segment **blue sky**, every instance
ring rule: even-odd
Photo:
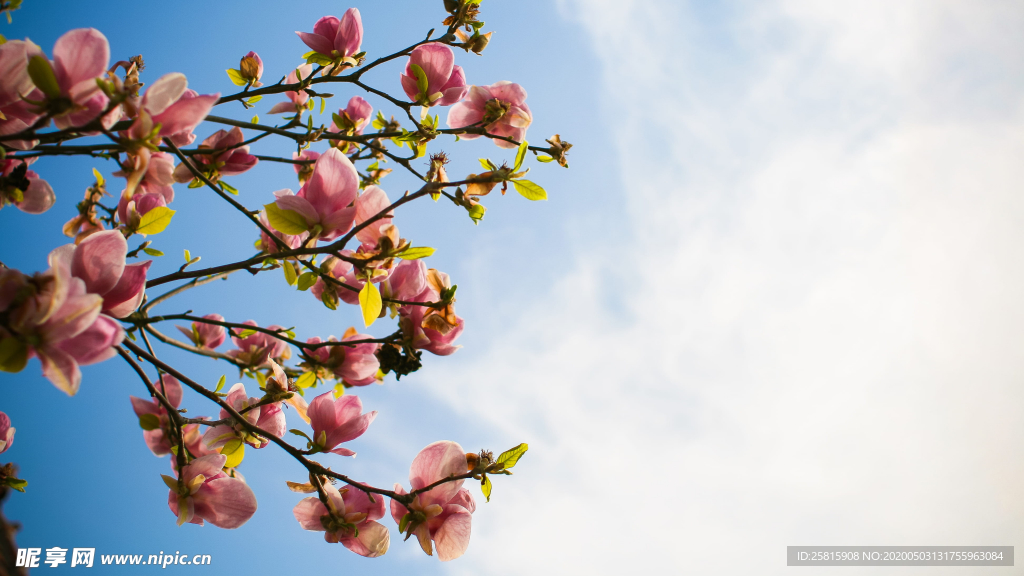
[[[462,350],[401,381],[359,392],[366,407],[382,411],[368,433],[353,444],[360,457],[335,464],[355,476],[383,485],[406,480],[408,463],[423,445],[445,437],[474,450],[530,442],[531,451],[474,516],[474,538],[465,558],[443,565],[396,540],[385,558],[364,560],[299,529],[289,513],[298,498],[282,485],[301,476],[297,467],[271,448],[249,455],[243,469],[260,502],[257,515],[239,531],[174,526],[160,477],[169,464],[148,454],[126,397],[141,387],[117,360],[86,369],[80,395],[68,399],[39,376],[36,363],[17,376],[3,375],[4,405],[18,429],[17,443],[4,455],[20,464],[31,492],[10,499],[4,513],[27,524],[19,544],[142,553],[177,550],[214,555],[215,570],[250,571],[372,568],[382,573],[782,573],[785,545],[1019,544],[1024,526],[1021,323],[1021,155],[1024,151],[1023,11],[1013,3],[864,2],[855,9],[815,2],[701,2],[566,0],[555,2],[484,2],[485,19],[496,35],[483,57],[456,55],[472,84],[511,79],[527,87],[535,120],[527,138],[536,143],[557,131],[574,144],[570,170],[539,164],[530,175],[549,190],[549,202],[532,204],[515,195],[487,198],[488,215],[479,227],[443,203],[418,205],[397,222],[404,236],[439,249],[432,263],[460,284],[458,312],[468,320]],[[143,53],[149,82],[170,70],[184,72],[199,92],[233,91],[223,71],[251,48],[263,56],[269,77],[287,71],[306,49],[292,33],[348,6],[310,1],[296,11],[230,2],[175,7],[110,2],[59,10],[30,2],[3,31],[9,38],[29,37],[46,49],[67,29],[94,25],[109,37],[115,59]],[[299,326],[299,336],[339,334],[358,321],[354,309],[328,313],[311,297],[290,295],[280,278],[260,277],[207,287],[163,308]],[[173,226],[153,241],[167,253],[152,274],[177,268],[183,247],[212,264],[250,253],[252,230],[203,191],[181,189]],[[24,271],[42,269],[97,160],[34,165],[57,189],[59,205],[42,217],[0,211],[1,260]],[[439,23],[441,2],[414,1],[360,5],[371,57],[405,45]],[[272,191],[296,185],[289,167],[265,166],[232,180],[249,206],[266,203]],[[505,158],[508,153],[479,141],[445,148],[457,158],[449,174],[476,171],[476,157]],[[215,382],[224,365],[166,353],[202,381]],[[398,64],[369,76],[375,85],[398,91]],[[383,185],[393,198],[415,183],[395,173]],[[191,413],[207,413],[198,398],[185,395]]]

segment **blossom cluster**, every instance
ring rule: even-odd
[[[505,475],[526,449],[525,443],[494,458],[490,452],[467,453],[454,441],[438,441],[422,449],[412,461],[408,490],[399,483],[389,490],[362,484],[306,457],[356,456],[350,444],[368,432],[378,413],[351,391],[419,370],[423,351],[442,357],[457,352],[465,323],[455,310],[457,287],[448,275],[424,263],[434,251],[400,235],[398,208],[421,197],[448,198],[478,223],[485,212],[479,200],[499,184],[533,200],[546,199],[545,190],[523,178],[526,154],[564,166],[568,144],[553,136],[550,148],[530,147],[525,135],[533,120],[524,87],[507,81],[471,86],[452,48],[481,54],[493,33],[480,34],[479,0],[445,0],[447,34],[366,64],[361,16],[357,8],[315,21],[310,32],[295,32],[310,51],[275,84],[265,78],[264,59],[248,50],[226,74],[242,92],[226,96],[192,90],[185,75],[174,71],[144,84],[141,55],[112,63],[107,37],[92,27],[71,30],[58,39],[49,55],[28,39],[0,41],[0,208],[10,205],[31,216],[48,211],[61,195],[32,166],[40,157],[79,152],[115,162],[107,177],[98,170],[63,233],[72,240],[49,253],[46,270],[29,274],[0,264],[0,371],[20,372],[36,357],[47,380],[70,396],[82,386],[82,367],[120,355],[138,374],[148,393],[129,399],[151,454],[170,457],[171,473],[162,475],[176,522],[238,529],[257,512],[257,498],[239,469],[248,451],[277,445],[296,458],[308,474],[308,482],[288,482],[293,491],[308,494],[292,510],[301,529],[324,532],[324,539],[368,558],[383,555],[390,546],[390,530],[380,522],[389,513],[406,539],[414,536],[424,552],[447,562],[467,551],[476,504],[464,481],[474,478],[489,501],[492,475]],[[257,276],[281,269],[287,283],[332,310],[348,304],[363,324],[331,335],[298,339],[292,327],[230,321],[216,312],[154,315],[151,309],[182,292],[242,270]],[[185,249],[185,266],[156,278],[149,270],[164,254],[151,243],[172,221],[176,185],[211,188],[254,225],[256,257],[206,269],[189,269],[200,260]],[[516,150],[514,166],[484,160],[486,171],[454,182],[447,177],[445,153],[426,154],[428,144],[442,134],[464,139],[489,138],[501,149]],[[150,339],[237,367],[240,380],[227,388],[227,376],[208,389],[157,358]],[[262,210],[251,210],[227,179],[249,172],[267,160],[293,164],[298,189],[264,190]],[[266,111],[283,121],[275,126],[211,116],[214,106],[235,102],[251,109],[267,94],[283,97]],[[361,88],[318,129],[312,124],[316,98],[325,111],[324,81]],[[360,73],[393,60],[404,64],[391,81],[408,98],[404,101],[362,84]],[[381,181],[393,170],[380,165],[391,161],[422,181],[418,192],[389,195]],[[251,150],[262,137],[285,136],[298,144],[290,158],[259,156]],[[216,416],[187,416],[182,406],[193,392],[217,404]],[[15,431],[8,416],[0,411],[0,454],[11,448]],[[386,117],[363,96],[400,109],[414,126]],[[390,317],[397,329],[385,338],[368,333],[375,321]],[[60,149],[65,140],[102,138],[106,144]],[[155,327],[172,320],[184,340],[169,337]],[[227,125],[198,140],[203,122]],[[449,106],[445,129],[432,111]],[[152,288],[172,282],[175,288],[153,298]],[[430,167],[423,176],[411,164],[422,157]],[[305,447],[288,444],[288,432],[304,438]],[[328,143],[323,151],[309,148],[315,142]]]

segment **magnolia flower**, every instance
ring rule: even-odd
[[[289,102],[281,102],[274,105],[268,112],[269,114],[290,113],[300,113],[307,108],[309,97],[308,93],[304,90],[300,90],[296,92],[285,92],[285,96],[289,99]],[[312,71],[312,64],[303,64],[288,74],[284,82],[286,84],[295,84],[309,77]]]
[[[260,220],[273,234],[277,238],[283,241],[288,249],[298,249],[308,238],[310,233],[306,232],[296,235],[292,235],[286,234],[275,229],[270,223],[265,210],[260,212]],[[261,230],[260,237],[257,248],[268,254],[275,254],[280,251],[277,243],[267,234]],[[289,191],[279,191],[282,192],[291,192]]]
[[[431,490],[416,495],[409,508],[395,500],[391,499],[391,512],[395,521],[402,525],[407,514],[407,533],[415,535],[421,547],[428,555],[432,555],[432,541],[436,547],[440,561],[448,561],[460,557],[468,547],[471,532],[472,514],[475,510],[475,502],[468,490],[462,488],[463,479],[440,484]],[[423,448],[413,461],[410,472],[410,482],[412,490],[418,490],[445,478],[466,473],[469,469],[465,453],[459,444],[451,441],[440,441]],[[401,494],[407,493],[400,484],[395,484],[394,492]]]
[[[205,520],[218,527],[228,529],[238,528],[249,520],[257,509],[257,502],[252,491],[242,479],[230,477],[222,471],[227,458],[219,454],[200,457],[185,466],[179,473],[179,479],[163,476],[165,482],[170,489],[168,500],[169,509],[178,517],[178,525],[189,523],[203,525]]]
[[[303,348],[303,352],[307,359],[312,361],[311,367],[324,369],[318,371],[326,378],[335,377],[352,386],[363,386],[377,382],[376,374],[379,369],[379,361],[375,354],[380,345],[376,343],[362,343],[351,346],[336,345],[313,348]],[[371,335],[361,334],[350,328],[343,337],[341,341],[372,339]],[[307,340],[307,344],[319,344],[323,342],[319,337],[313,337]],[[336,342],[336,338],[332,336],[327,341]]]
[[[323,451],[346,456],[356,456],[354,451],[337,446],[342,443],[350,441],[361,436],[376,417],[377,411],[362,414],[362,402],[357,396],[345,395],[335,399],[332,391],[316,397],[309,405],[307,412],[313,431],[313,443]]]
[[[450,128],[462,128],[480,123],[489,134],[508,137],[520,143],[525,139],[526,131],[532,121],[532,115],[525,101],[528,94],[520,85],[506,81],[502,81],[489,86],[471,86],[466,99],[454,105],[449,111],[447,123]],[[498,139],[492,139],[496,145],[502,148],[516,148],[516,144]],[[480,134],[465,134],[461,137],[466,140],[480,138]]]
[[[36,172],[28,170],[28,166],[34,162],[36,158],[21,159],[14,157],[9,157],[0,164],[0,208],[7,204],[12,204],[22,211],[31,214],[40,214],[48,210],[55,202],[55,194],[48,182],[40,178]]]
[[[405,305],[398,308],[401,315],[400,326],[406,338],[410,339],[415,348],[426,350],[436,355],[449,355],[462,347],[453,344],[464,329],[464,321],[454,313],[453,301],[442,308],[437,308],[415,305]],[[441,302],[441,293],[450,289],[451,285],[449,276],[434,269],[428,269],[424,277],[426,285],[421,293],[411,298],[397,298],[412,302]]]
[[[156,399],[148,400],[130,396],[132,407],[144,428],[144,440],[151,451],[157,456],[162,456],[171,452],[171,443],[169,429],[171,423],[165,407]],[[180,405],[182,398],[182,388],[178,380],[165,373],[155,387],[175,409]],[[150,418],[145,417],[152,414]]]
[[[203,173],[212,175],[211,180],[216,181],[222,176],[232,176],[244,173],[255,166],[258,162],[257,158],[249,153],[249,145],[239,146],[245,140],[241,128],[235,127],[229,131],[221,129],[207,138],[199,145],[199,149],[221,150],[207,154],[197,154],[192,157],[193,167]],[[182,163],[176,167],[173,174],[174,180],[180,183],[191,182],[194,178],[193,173],[186,164]]]
[[[105,75],[109,61],[109,44],[104,35],[95,28],[71,30],[60,37],[54,45],[52,62],[41,55],[28,54],[30,62],[29,74],[37,89],[27,98],[32,104],[38,103],[35,112],[51,114],[58,129],[85,126],[103,114],[109,103],[109,99],[96,82]],[[109,129],[120,117],[121,111],[119,106],[104,115],[101,122],[104,128]]]
[[[324,281],[322,277],[318,277],[311,290],[313,295],[331,309],[336,309],[338,300],[354,305],[358,305],[358,294],[364,285],[366,280],[356,277],[356,270],[350,262],[332,256],[326,259],[323,264],[329,276],[356,289],[352,290]],[[341,250],[338,254],[348,257],[356,253],[350,250]],[[382,277],[373,279],[375,283],[383,281],[387,277]]]
[[[101,313],[103,298],[87,291],[85,281],[72,276],[70,263],[74,247],[70,245],[55,249],[49,256],[50,270],[29,277],[13,269],[0,269],[0,313],[6,314],[6,328],[0,328],[0,341],[4,342],[7,353],[0,363],[0,371],[17,372],[23,369],[28,359],[35,356],[40,359],[44,376],[68,395],[74,395],[78,390],[81,378],[80,365],[86,365],[106,360],[115,354],[113,347],[123,341],[124,331],[117,322]]]
[[[11,422],[8,416],[4,412],[0,411],[0,453],[4,452],[12,446],[15,432],[15,428],[11,426]],[[383,502],[381,499],[381,516],[383,516]]]
[[[296,32],[302,41],[313,51],[333,61],[339,61],[344,58],[350,58],[359,52],[363,35],[363,31],[360,14],[358,8],[349,8],[340,20],[333,16],[326,16],[319,19],[313,27],[313,33]]]
[[[177,146],[188,145],[195,141],[194,129],[208,114],[219,98],[219,94],[200,95],[188,88],[187,78],[182,73],[169,73],[160,78],[150,86],[142,96],[140,114],[125,135],[134,140],[157,140],[167,137]]]
[[[338,149],[332,148],[320,156],[315,163],[313,173],[295,196],[286,191],[277,196],[276,205],[279,209],[293,212],[302,218],[308,230],[319,232],[318,238],[325,241],[332,240],[346,233],[352,228],[355,216],[355,208],[350,205],[356,200],[359,189],[359,175],[351,161]]]
[[[137,230],[141,224],[142,216],[157,207],[164,207],[168,204],[166,198],[163,194],[157,193],[137,193],[131,196],[124,194],[120,197],[117,208],[117,212],[118,220],[129,230]]]
[[[286,430],[286,419],[279,402],[257,406],[261,399],[254,397],[247,397],[244,384],[238,382],[230,390],[224,401],[243,417],[249,424],[257,426],[268,433],[278,437],[282,436]],[[253,447],[259,449],[268,445],[270,440],[249,433],[241,423],[236,422],[211,427],[204,433],[203,440],[208,449],[220,449],[234,439],[239,439]],[[234,417],[227,411],[221,408],[220,419],[230,419]]]
[[[241,58],[239,69],[232,69],[226,70],[229,76],[235,84],[239,86],[250,85],[251,87],[258,88],[264,85],[259,81],[262,76],[264,68],[262,60],[256,52],[251,51]]]
[[[286,343],[262,332],[256,332],[243,338],[232,332],[232,341],[238,349],[228,351],[227,354],[246,366],[253,368],[264,366],[271,359],[283,358],[289,350]],[[268,330],[283,330],[283,326],[271,325]],[[249,320],[243,323],[250,326],[257,326],[256,321]]]
[[[83,281],[88,292],[102,296],[103,300],[102,311],[115,318],[124,318],[133,312],[141,302],[144,296],[147,271],[152,261],[126,264],[127,243],[121,232],[113,230],[94,233],[87,237],[78,246],[68,245],[60,254],[73,275]]]
[[[36,89],[28,72],[28,59],[30,55],[42,55],[39,47],[29,41],[9,40],[0,45],[0,135],[7,135],[21,132],[32,126],[39,117],[33,106],[24,99]],[[4,145],[22,150],[33,148],[38,141],[4,141]]]
[[[429,106],[441,105],[446,106],[454,104],[463,98],[468,90],[464,73],[461,67],[454,64],[454,54],[448,46],[438,43],[429,43],[417,47],[412,53],[405,69],[400,78],[405,93],[414,103]]]
[[[141,179],[137,185],[142,192],[160,194],[164,199],[166,204],[170,204],[174,199],[173,185],[175,181],[173,176],[174,170],[174,158],[171,154],[164,152],[154,152],[149,155],[146,167],[140,171]],[[135,160],[135,165],[130,165],[124,170],[113,172],[113,176],[129,178],[139,169],[137,156],[130,156],[129,161]]]
[[[350,550],[365,557],[379,557],[387,552],[390,540],[389,533],[386,527],[376,521],[385,515],[384,499],[377,495],[372,502],[366,493],[350,485],[345,485],[340,490],[329,484],[324,484],[324,491],[327,495],[329,507],[315,497],[308,497],[300,501],[293,510],[293,514],[303,529],[311,531],[325,531],[325,541],[332,543],[340,543]]]
[[[385,291],[394,299],[404,301],[415,301],[427,288],[427,267],[421,259],[415,260],[403,260],[394,268],[385,285]]]
[[[226,329],[221,326],[199,322],[193,322],[190,330],[177,325],[176,328],[189,338],[196,347],[208,349],[212,350],[220,346],[225,341],[226,335]],[[202,317],[205,319],[224,322],[224,317],[218,314],[209,314]]]
[[[333,125],[327,130],[330,132],[348,134],[362,134],[364,129],[370,122],[373,110],[372,107],[366,100],[359,96],[353,96],[349,101],[346,107],[333,116]]]
[[[300,185],[305,183],[313,173],[314,164],[293,164],[293,168],[297,174]],[[310,150],[303,150],[301,153],[293,152],[293,160],[311,160],[315,162],[320,156],[320,153]]]

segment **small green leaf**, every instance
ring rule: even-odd
[[[326,105],[326,101],[324,98],[320,98],[320,112],[318,112],[322,115],[324,113]]]
[[[184,258],[186,262],[186,263],[191,262],[191,257],[190,250],[186,249],[184,249]]]
[[[283,262],[282,268],[286,280],[289,285],[295,285],[297,281],[297,274],[294,266],[289,262]]]
[[[259,117],[258,115],[254,115],[251,120],[251,123],[254,124],[258,124],[259,122]]]
[[[487,503],[488,502],[491,494],[492,488],[492,484],[489,477],[486,475],[484,475],[481,482],[481,489],[486,498]]]
[[[404,533],[412,518],[412,513],[410,512],[404,515],[401,519],[399,525],[399,529],[400,533]]]
[[[238,196],[239,191],[234,187],[229,184],[226,181],[222,180],[218,182],[223,190]]]
[[[428,79],[425,73],[421,67],[415,64],[410,64],[410,67],[416,79],[417,87],[419,94],[426,95],[429,85]]]
[[[302,388],[307,388],[313,386],[316,382],[317,378],[315,372],[304,372],[299,378],[294,381],[295,386]]]
[[[540,186],[531,181],[522,179],[512,181],[516,191],[529,200],[533,201],[546,200],[547,196],[546,191]]]
[[[166,475],[161,475],[161,477],[167,487],[172,491],[176,493],[178,492],[179,488],[178,482],[176,478]]]
[[[545,155],[541,155],[536,158],[539,162],[544,163],[548,163],[554,161],[554,158],[550,156]]]
[[[243,339],[253,335],[256,334],[257,331],[253,329],[247,329],[238,333],[238,337]]]
[[[161,251],[153,248],[148,247],[143,249],[143,250],[146,254],[151,256],[158,257],[162,256],[165,254]]]
[[[160,428],[160,420],[158,416],[154,414],[148,413],[139,416],[139,424],[142,429],[148,431],[155,430]]]
[[[27,70],[30,77],[34,84],[48,97],[55,98],[61,96],[61,91],[53,70],[49,61],[43,56],[36,55],[29,58]]]
[[[358,297],[365,326],[370,327],[378,317],[382,308],[382,301],[380,293],[376,285],[367,280],[359,293]]]
[[[256,95],[247,99],[247,104],[252,105],[262,100],[263,96],[261,95]],[[252,122],[254,123],[258,123],[258,119]]]
[[[291,235],[297,235],[307,231],[309,229],[309,225],[301,214],[293,210],[281,209],[275,203],[265,204],[268,220],[275,229],[283,233]]]
[[[202,187],[206,184],[200,180],[201,179],[195,178],[186,186],[190,189],[193,189]]]
[[[230,79],[235,85],[239,86],[243,86],[248,84],[248,80],[244,78],[239,70],[235,69],[227,69],[226,72]]]
[[[238,466],[244,458],[245,450],[245,444],[239,439],[236,438],[228,441],[220,450],[220,454],[227,456],[227,459],[224,466],[230,468]]]
[[[315,284],[318,278],[316,274],[307,271],[299,276],[297,280],[297,286],[298,290],[302,291],[306,291]]]
[[[518,149],[513,170],[516,173],[522,165],[529,147],[528,143],[525,139],[520,145]]]
[[[495,169],[493,163],[489,159],[481,158],[480,157],[479,162],[485,170],[491,171]]]
[[[216,393],[220,391],[222,389],[226,382],[226,375],[222,375],[218,381],[218,382],[214,391]]]
[[[334,386],[333,395],[335,399],[339,398],[345,394],[345,386],[343,383],[339,383]]]
[[[406,260],[414,260],[419,259],[433,255],[436,249],[429,247],[410,247],[398,254],[399,258]]]
[[[9,336],[0,340],[0,371],[15,373],[24,369],[27,364],[28,358],[28,348],[26,344],[13,336]]]
[[[139,226],[136,232],[140,234],[150,235],[162,232],[170,223],[175,212],[165,206],[157,206],[142,216]]]
[[[478,224],[482,220],[484,216],[487,208],[480,204],[477,204],[468,209],[469,216],[474,222],[474,224]]]
[[[502,464],[504,469],[508,469],[514,467],[518,461],[528,450],[528,446],[525,442],[500,454],[497,460],[497,463]]]
[[[296,435],[304,438],[311,442],[312,442],[312,438],[311,440],[308,435],[302,431],[297,429],[290,429],[289,432]]]
[[[96,179],[97,185],[99,186],[103,186],[105,181],[104,178],[99,171],[95,168],[93,168],[92,171]]]
[[[24,493],[28,482],[25,480],[11,477],[7,477],[5,480],[6,485],[11,488],[20,492]]]

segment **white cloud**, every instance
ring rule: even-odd
[[[514,323],[479,365],[433,369],[454,407],[501,406],[505,433],[533,442],[520,475],[495,487],[497,503],[476,516],[471,554],[455,570],[477,573],[615,574],[660,571],[728,574],[783,573],[786,544],[1013,545],[1024,537],[1024,298],[1024,196],[1024,65],[1020,60],[1024,11],[1015,3],[902,2],[729,4],[710,9],[670,2],[565,0],[562,10],[586,28],[605,67],[608,109],[626,115],[614,140],[621,146],[623,192],[630,198],[624,246],[586,253],[542,301],[521,301]],[[623,302],[623,313],[606,308],[609,295]]]

